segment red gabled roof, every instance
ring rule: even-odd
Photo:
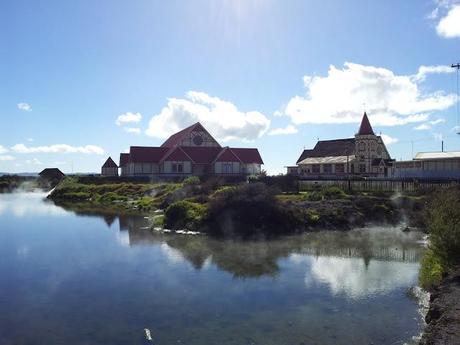
[[[102,168],[118,168],[118,167],[114,161],[113,161],[111,157],[108,157],[108,158],[103,165]]]
[[[124,167],[125,165],[129,163],[130,158],[130,154],[128,153],[120,153],[119,167]]]
[[[360,127],[358,133],[358,135],[374,135],[374,132],[372,128],[367,115],[365,111],[364,113]]]
[[[189,135],[192,131],[203,131],[209,134],[210,135],[204,127],[198,122],[194,124],[170,136],[161,146],[162,147],[171,147],[178,146],[185,137]]]
[[[264,164],[262,159],[258,151],[258,149],[254,148],[230,148],[233,153],[239,158],[241,162],[248,164],[249,163]]]
[[[197,164],[211,164],[222,150],[222,148],[218,147],[181,147],[186,154]]]
[[[159,163],[161,160],[169,150],[167,147],[152,147],[130,146],[130,161],[134,163]]]
[[[236,156],[236,154],[228,147],[227,146],[221,153],[216,160],[216,161],[223,162],[241,162],[240,158]]]
[[[162,161],[166,161],[164,160],[171,161],[194,161],[181,149],[183,148],[179,146],[169,149],[167,153],[163,156]]]

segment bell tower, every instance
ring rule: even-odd
[[[376,136],[369,121],[369,120],[367,115],[365,111],[357,134],[355,134],[355,153],[357,164],[354,172],[361,174],[368,174],[372,172],[372,159],[379,158],[378,149],[380,145],[378,136]]]

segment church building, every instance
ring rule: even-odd
[[[120,175],[129,177],[138,176],[162,177],[175,176],[188,176],[217,175],[221,176],[252,175],[260,174],[263,162],[257,148],[240,148],[222,147],[200,123],[196,123],[172,135],[160,147],[131,146],[128,153],[121,153],[119,163]]]
[[[313,149],[304,150],[297,161],[296,166],[288,167],[288,174],[295,174],[301,177],[328,177],[333,178],[353,175],[373,177],[390,177],[392,174],[392,170],[393,161],[381,137],[375,134],[369,121],[367,114],[364,113],[358,132],[353,138],[350,138],[318,141]]]

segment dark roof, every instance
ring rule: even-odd
[[[222,150],[222,148],[218,147],[181,147],[193,161],[194,163],[199,164],[211,164]]]
[[[355,138],[348,138],[344,139],[340,139],[330,140],[318,141],[311,153],[307,157],[315,157],[336,156],[353,155],[355,151]]]
[[[366,112],[365,112],[362,119],[360,127],[358,133],[358,135],[374,135],[374,132],[372,128],[367,115]]]
[[[304,150],[297,163],[307,158],[326,157],[337,156],[354,155],[355,149],[355,138],[347,138],[345,139],[341,139],[318,141],[313,150]]]
[[[120,155],[119,166],[122,167],[126,166],[126,164],[128,164],[130,160],[130,154],[128,153],[120,153]]]
[[[161,160],[176,161],[191,161],[191,158],[183,151],[181,147],[174,147],[176,148],[171,148],[163,157]]]
[[[170,136],[161,146],[162,147],[173,147],[179,145],[184,138],[184,137],[188,136],[191,132],[195,130],[198,131],[203,131],[210,135],[204,127],[198,122],[194,124]]]
[[[235,153],[233,153],[232,149],[231,149],[227,147],[223,150],[222,151],[217,158],[216,161],[223,162],[240,162],[240,158],[237,157]]]
[[[230,148],[233,153],[239,158],[241,162],[246,163],[251,163],[264,164],[262,159],[257,148]]]
[[[160,161],[170,149],[166,147],[152,147],[130,146],[130,161],[134,163],[140,163],[138,162],[149,163],[159,163]]]
[[[47,178],[63,177],[66,175],[57,168],[46,168],[40,172],[39,175],[39,176]]]
[[[118,168],[117,164],[113,161],[111,157],[108,157],[104,164],[103,164],[102,168]]]
[[[304,149],[304,150],[298,159],[296,163],[298,163],[308,157],[309,155],[313,150],[311,149]]]
[[[123,154],[120,155],[120,166],[122,166],[122,160],[129,159],[131,162],[138,163],[142,162],[147,163],[159,163],[164,160],[190,160],[196,164],[212,164],[220,154],[224,156],[227,161],[239,161],[243,163],[252,163],[263,164],[262,158],[256,148],[237,148],[205,147],[174,147],[170,148],[166,147],[147,147],[131,146],[128,158]]]

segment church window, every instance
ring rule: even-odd
[[[365,173],[366,171],[366,165],[364,164],[360,164],[359,167],[359,172],[361,173]]]
[[[330,164],[324,164],[323,167],[323,172],[326,173],[332,173],[332,165]]]
[[[365,142],[360,142],[358,146],[359,151],[364,151],[366,150],[366,146]]]
[[[320,173],[320,165],[312,165],[312,172],[315,173]]]

